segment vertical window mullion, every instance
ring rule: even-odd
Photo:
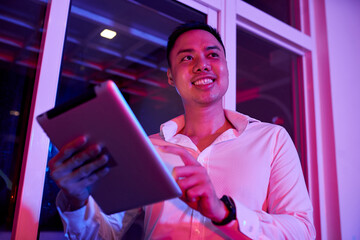
[[[38,63],[33,95],[29,119],[22,167],[19,186],[16,203],[16,207],[12,235],[12,239],[37,239],[38,227],[45,174],[49,140],[36,121],[36,116],[54,106],[60,68],[66,26],[70,1],[68,0],[52,0],[48,4],[44,30]]]

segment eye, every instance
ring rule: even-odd
[[[193,57],[189,55],[186,56],[181,59],[182,63],[184,61],[189,61],[193,59]]]
[[[209,57],[214,58],[220,57],[219,56],[219,54],[215,52],[213,52],[209,54]]]

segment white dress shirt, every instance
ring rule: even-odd
[[[145,239],[295,239],[315,239],[315,230],[313,226],[312,207],[305,184],[298,155],[290,137],[282,127],[275,125],[261,122],[236,112],[225,110],[225,115],[235,128],[227,130],[222,134],[209,146],[201,152],[187,136],[177,133],[184,127],[184,116],[180,116],[161,125],[161,133],[149,136],[154,145],[170,145],[175,144],[185,147],[207,171],[217,194],[219,198],[223,195],[231,196],[235,203],[237,219],[224,226],[215,226],[210,220],[188,206],[179,199],[173,199],[146,206],[141,209],[136,209],[107,216],[101,212],[94,200],[90,197],[87,205],[80,209],[72,212],[68,211],[67,202],[60,191],[57,201],[58,209],[64,225],[65,235],[71,239],[120,239],[140,211],[145,210],[144,227]],[[169,169],[183,164],[179,156],[158,151],[160,155]]]

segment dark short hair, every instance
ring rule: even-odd
[[[226,54],[224,45],[222,41],[221,37],[217,30],[205,23],[199,22],[188,22],[177,27],[168,38],[167,49],[167,60],[169,68],[171,66],[170,59],[170,53],[173,48],[176,41],[182,34],[191,30],[204,30],[210,33],[216,38],[223,48],[224,52],[224,54]]]

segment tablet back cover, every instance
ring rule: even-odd
[[[51,110],[37,117],[38,121],[53,143],[59,149],[64,145],[75,138],[84,135],[89,136],[89,144],[98,143],[104,146],[110,158],[110,172],[92,186],[90,190],[91,194],[105,213],[109,214],[141,206],[176,197],[181,196],[181,191],[161,159],[115,84],[111,80],[95,87],[94,91],[84,95],[74,101]]]

